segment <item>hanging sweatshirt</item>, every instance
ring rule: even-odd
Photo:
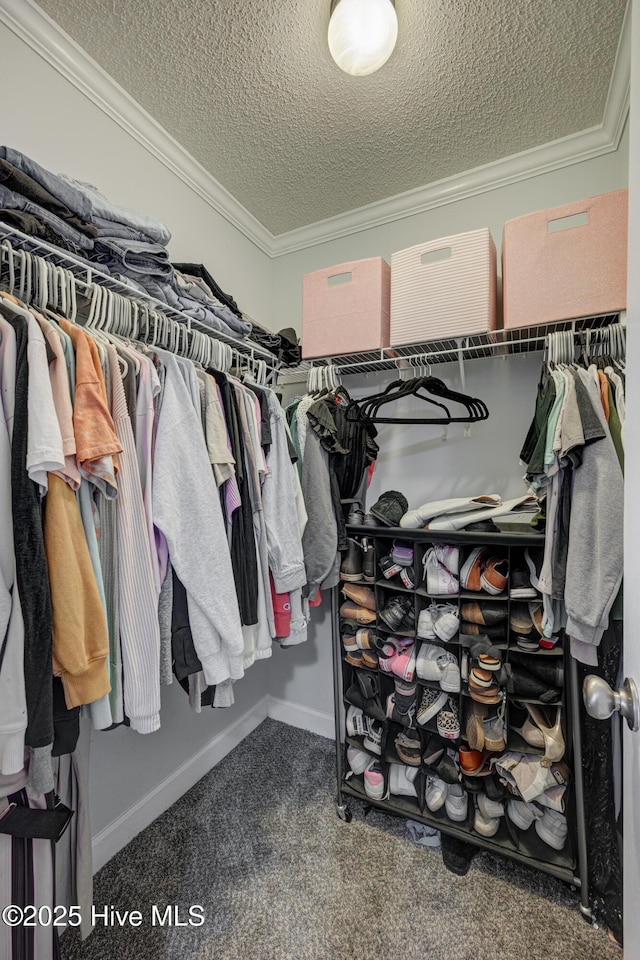
[[[338,556],[338,535],[331,493],[328,452],[322,447],[319,437],[310,428],[307,432],[304,456],[301,473],[301,484],[308,515],[308,520],[302,540],[309,596],[314,596],[318,587],[334,587],[338,581],[339,575],[336,560]]]
[[[109,646],[106,620],[92,566],[77,499],[73,490],[58,475],[50,474],[49,479],[49,492],[45,500],[43,528],[49,578],[52,613],[52,650],[54,675],[61,677],[64,688],[66,705],[70,709],[97,701],[110,692],[107,662]]]
[[[288,448],[284,412],[273,392],[268,390],[267,394],[272,440],[267,459],[268,472],[263,483],[262,496],[267,535],[269,565],[277,594],[288,592],[305,586],[306,578],[304,558],[296,505],[296,499],[298,490],[294,466],[291,462]]]
[[[106,349],[108,357],[115,430],[122,449],[120,457],[118,508],[117,512],[119,617],[124,683],[124,708],[133,729],[143,734],[154,732],[160,725],[160,639],[157,608],[158,595],[156,589],[136,449],[116,352],[114,346],[108,345]]]
[[[189,616],[194,643],[207,683],[211,685],[242,677],[244,646],[237,599],[220,502],[206,447],[201,423],[175,358],[165,351],[158,351],[165,368],[165,382],[162,406],[158,417],[153,475],[153,522],[166,538],[171,563],[187,592]]]
[[[597,646],[608,623],[609,613],[619,589],[623,572],[623,476],[606,420],[600,397],[599,387],[587,371],[578,368],[577,373],[586,389],[605,435],[602,439],[583,447],[582,463],[574,472],[569,541],[566,570],[565,603],[567,614],[566,632],[572,639]]]

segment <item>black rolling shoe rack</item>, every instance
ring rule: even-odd
[[[533,825],[524,831],[502,817],[497,833],[490,838],[479,835],[473,828],[475,802],[471,793],[468,799],[468,816],[465,822],[450,821],[443,808],[432,814],[425,804],[425,778],[435,772],[422,762],[415,780],[417,799],[386,793],[386,799],[376,800],[365,793],[363,776],[350,775],[345,752],[350,745],[364,750],[363,738],[348,736],[344,717],[350,705],[345,696],[356,680],[356,671],[367,671],[375,677],[383,711],[394,686],[394,676],[382,670],[353,665],[345,660],[339,609],[343,601],[342,582],[332,592],[332,628],[337,775],[337,815],[348,823],[351,819],[350,799],[354,798],[388,813],[422,822],[481,848],[531,866],[580,889],[582,913],[589,918],[585,824],[583,798],[580,725],[580,701],[575,663],[565,649],[563,636],[552,651],[540,649],[526,653],[518,647],[508,622],[513,603],[508,586],[499,596],[461,589],[456,596],[431,596],[427,593],[422,561],[427,550],[436,543],[458,546],[460,569],[474,547],[489,547],[491,554],[508,559],[510,572],[521,561],[525,547],[540,547],[545,541],[541,534],[511,534],[476,532],[442,532],[383,527],[347,526],[348,536],[360,541],[366,539],[375,551],[375,582],[356,581],[374,590],[378,614],[392,596],[409,596],[414,604],[416,628],[421,611],[434,602],[458,605],[476,601],[504,604],[507,610],[506,637],[494,643],[500,648],[504,664],[534,660],[564,665],[561,693],[562,725],[566,748],[564,759],[570,770],[570,783],[565,795],[568,836],[562,851],[552,848],[539,837]],[[391,551],[394,539],[412,544],[414,552],[415,589],[406,589],[398,576],[385,580],[378,562]],[[523,717],[514,702],[528,699],[505,690],[504,704],[507,729],[506,750],[542,755],[544,751],[529,746],[513,728]],[[379,759],[388,785],[390,764],[402,763],[393,744],[401,727],[388,718],[383,723],[382,743]],[[449,694],[459,706],[461,739],[442,743],[455,749],[466,744],[465,721],[473,703],[468,690],[468,682],[462,679],[460,693]],[[448,642],[428,640],[452,652],[461,664],[465,650],[458,633]],[[435,717],[424,725],[416,725],[424,749],[437,730]],[[394,633],[379,617],[369,626],[381,636]],[[439,688],[438,683],[422,680],[416,675],[418,706],[424,686]],[[416,636],[415,631],[400,630],[396,633]]]

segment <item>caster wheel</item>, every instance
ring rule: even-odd
[[[337,815],[343,822],[350,823],[352,819],[352,813],[349,807],[345,806],[337,806],[336,809]]]

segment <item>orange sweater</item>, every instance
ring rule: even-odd
[[[49,575],[52,615],[52,657],[54,674],[62,678],[67,707],[71,708],[98,700],[111,690],[107,669],[109,649],[107,625],[95,578],[75,493],[58,475],[48,473],[49,490],[44,502],[44,543]]]

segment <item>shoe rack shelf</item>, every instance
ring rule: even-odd
[[[349,690],[357,686],[356,673],[369,673],[377,682],[382,710],[386,712],[387,697],[394,691],[394,675],[380,669],[357,666],[345,660],[346,653],[341,638],[339,608],[344,598],[341,591],[344,581],[332,593],[332,616],[337,775],[337,813],[343,820],[351,820],[349,801],[352,797],[393,815],[413,819],[486,850],[516,860],[580,888],[582,912],[589,916],[587,881],[586,846],[582,793],[580,733],[575,721],[580,717],[576,667],[560,641],[553,650],[522,651],[516,644],[508,623],[513,602],[508,588],[500,595],[464,590],[455,595],[428,595],[423,577],[422,558],[432,544],[456,544],[460,551],[460,568],[473,547],[489,547],[494,554],[508,558],[510,571],[522,560],[524,548],[544,546],[542,534],[510,534],[482,532],[443,532],[349,525],[348,536],[358,540],[366,538],[375,549],[375,574],[373,582],[356,581],[375,591],[377,614],[394,594],[413,599],[416,627],[420,612],[432,602],[458,605],[475,601],[506,604],[506,638],[491,641],[501,650],[504,664],[525,664],[531,662],[564,667],[560,699],[550,706],[561,706],[566,761],[572,773],[566,796],[567,840],[562,850],[554,849],[539,837],[533,825],[525,832],[503,816],[495,836],[485,837],[473,830],[474,798],[468,793],[468,815],[464,822],[451,821],[443,809],[432,813],[425,805],[425,778],[435,772],[422,762],[415,780],[417,798],[388,794],[387,799],[377,800],[366,794],[363,775],[349,775],[345,749],[351,745],[364,750],[363,738],[348,736],[345,724]],[[411,543],[414,549],[414,567],[417,583],[413,590],[402,586],[399,578],[383,579],[378,561],[390,551],[394,539]],[[509,721],[518,715],[514,701],[540,704],[539,699],[506,692],[507,749],[540,756],[544,751],[531,746],[513,729]],[[404,728],[389,717],[383,723],[384,730],[380,756],[370,756],[381,761],[387,786],[389,765],[402,762],[395,749],[395,735]],[[465,722],[473,702],[466,681],[462,679],[460,693],[449,693],[459,708],[461,739],[440,742],[455,749],[466,743]],[[461,665],[465,649],[457,633],[451,641],[427,640],[454,654]],[[438,735],[436,716],[411,729],[420,733],[423,753],[430,736]],[[369,627],[382,635],[397,634],[416,637],[416,630],[392,630],[378,617]],[[425,687],[441,691],[438,683],[416,677],[418,707]],[[476,781],[481,790],[483,778],[465,777],[464,785]]]

